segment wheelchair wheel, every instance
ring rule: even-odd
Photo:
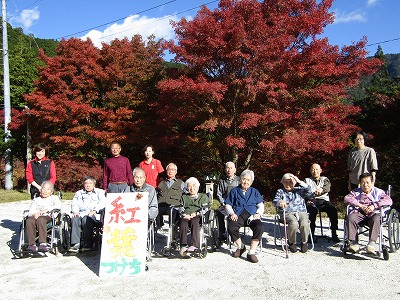
[[[207,247],[202,247],[199,253],[199,258],[203,259],[204,258],[206,257],[208,252],[206,248]]]
[[[383,247],[382,252],[384,260],[389,260],[389,252],[387,247]]]
[[[21,259],[24,255],[25,239],[25,230],[23,224],[21,224],[20,227],[19,242],[17,254]]]
[[[396,209],[392,209],[390,212],[388,219],[388,233],[390,249],[391,252],[394,252],[399,249],[400,245],[400,241],[399,222],[399,218],[400,220],[399,214]]]
[[[66,253],[71,246],[70,240],[71,242],[71,223],[70,216],[65,214],[62,218],[61,221],[59,233],[60,237],[59,244],[58,242],[61,251],[65,252]]]
[[[171,254],[171,250],[169,248],[165,247],[161,250],[161,254],[165,257],[169,257]]]

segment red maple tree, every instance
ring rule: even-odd
[[[136,35],[131,39],[115,40],[109,45],[103,44],[102,49],[96,48],[90,40],[84,41],[73,38],[61,41],[57,49],[57,55],[53,57],[48,57],[41,51],[40,56],[45,65],[41,70],[39,79],[34,92],[25,97],[30,109],[33,137],[34,141],[48,141],[57,145],[58,153],[98,157],[102,157],[109,142],[113,140],[128,141],[136,138],[140,129],[136,127],[143,119],[144,110],[138,109],[145,104],[148,97],[146,90],[154,88],[154,77],[158,76],[162,67],[162,50],[159,43],[150,38],[146,45],[140,36]]]
[[[334,151],[346,147],[350,132],[356,129],[350,118],[358,111],[356,107],[346,104],[346,88],[356,85],[361,75],[372,73],[381,62],[374,59],[366,59],[366,38],[342,48],[330,45],[327,38],[320,38],[323,28],[333,22],[333,15],[328,12],[333,0],[314,1],[282,0],[257,1],[253,0],[221,0],[218,8],[212,11],[204,6],[191,21],[184,19],[174,23],[178,43],[170,40],[166,45],[175,56],[175,61],[186,65],[180,76],[159,82],[160,96],[157,105],[160,124],[168,126],[171,139],[184,140],[187,133],[193,131],[190,138],[193,146],[208,146],[210,155],[218,156],[219,161],[234,160],[240,169],[250,167],[265,171],[265,167],[280,166],[279,177],[285,164],[290,164],[293,172],[305,162],[321,155],[332,155]]]

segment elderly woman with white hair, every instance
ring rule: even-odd
[[[183,212],[181,217],[180,230],[180,255],[185,257],[188,253],[197,251],[200,247],[200,225],[201,215],[200,211],[205,204],[209,204],[210,201],[207,195],[202,193],[198,193],[200,185],[200,183],[195,177],[191,177],[185,181],[185,188],[189,194],[182,195],[181,200],[181,204],[183,208]],[[188,236],[189,226],[191,231],[191,243],[188,247]]]
[[[307,212],[305,198],[312,197],[311,187],[306,182],[302,181],[296,176],[290,173],[285,173],[282,178],[281,181],[283,188],[278,190],[273,200],[274,205],[277,207],[278,213],[282,215],[284,210],[286,214],[286,220],[288,227],[288,239],[290,252],[297,253],[296,238],[297,231],[300,227],[300,232],[302,240],[301,248],[301,252],[306,253],[308,249],[307,241],[310,230],[310,223]]]
[[[225,200],[226,210],[229,216],[228,232],[238,249],[231,256],[238,258],[247,250],[241,240],[239,231],[240,227],[247,225],[250,227],[253,233],[249,251],[247,255],[247,260],[253,263],[257,263],[258,259],[255,255],[255,250],[259,243],[263,233],[263,225],[261,221],[261,217],[264,211],[264,206],[262,197],[258,190],[252,187],[251,186],[254,180],[254,172],[250,170],[244,170],[240,176],[240,185],[232,189]]]

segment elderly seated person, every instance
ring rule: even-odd
[[[41,185],[40,193],[40,197],[37,197],[32,200],[28,213],[28,216],[26,220],[26,228],[28,243],[28,250],[34,252],[40,251],[41,252],[48,252],[47,243],[47,223],[52,219],[51,211],[55,209],[61,209],[62,204],[58,196],[53,195],[54,189],[53,184],[49,181],[44,181]],[[38,236],[39,247],[37,248],[35,240],[36,240],[36,230],[38,231],[39,237]]]
[[[158,207],[157,196],[155,188],[149,184],[145,183],[146,179],[145,171],[137,166],[132,172],[133,174],[133,179],[134,183],[130,186],[127,187],[124,191],[124,193],[135,192],[149,192],[148,201],[148,219],[154,222],[158,214]],[[151,224],[149,221],[149,226]]]
[[[347,216],[348,238],[350,241],[350,250],[356,253],[360,248],[356,240],[357,231],[360,223],[367,221],[367,224],[370,229],[369,236],[369,242],[367,246],[366,251],[373,254],[376,252],[376,242],[379,236],[381,223],[380,208],[392,205],[392,199],[381,189],[374,186],[374,176],[370,173],[364,173],[359,176],[360,185],[361,187],[353,190],[344,198],[344,202],[350,205],[351,209],[349,215]]]
[[[262,197],[258,190],[252,187],[251,186],[254,181],[254,172],[250,170],[244,170],[240,176],[240,185],[232,189],[225,200],[225,205],[227,213],[229,216],[228,232],[238,249],[231,255],[236,258],[239,257],[247,250],[241,240],[239,231],[242,226],[248,225],[251,229],[253,233],[249,251],[247,255],[247,260],[253,263],[257,263],[258,259],[255,255],[255,250],[261,240],[263,232],[263,225],[261,221],[261,217],[264,211],[264,206]]]
[[[84,188],[76,192],[72,200],[71,207],[72,214],[71,219],[71,245],[70,252],[78,252],[81,247],[83,251],[92,250],[93,242],[93,231],[94,227],[99,226],[100,220],[95,216],[98,216],[101,210],[104,210],[106,201],[104,189],[95,188],[96,180],[93,176],[86,176],[83,180]],[[81,232],[82,234],[82,245],[80,244],[81,238]]]
[[[185,181],[185,187],[189,194],[182,195],[181,200],[181,204],[183,212],[181,216],[180,231],[180,256],[186,256],[188,252],[193,252],[200,248],[200,227],[201,215],[200,211],[205,204],[210,204],[210,200],[207,195],[199,192],[200,183],[195,177],[191,177]],[[191,231],[191,244],[188,248],[188,234],[189,226]]]
[[[302,239],[301,252],[306,253],[308,249],[307,242],[310,230],[310,225],[305,202],[305,197],[312,197],[311,187],[302,181],[296,176],[290,173],[285,173],[282,178],[281,181],[283,188],[278,190],[273,200],[274,205],[277,207],[277,211],[281,216],[281,221],[284,210],[287,224],[288,226],[288,244],[290,251],[294,253],[297,252],[296,237],[297,230],[300,229],[301,239]]]

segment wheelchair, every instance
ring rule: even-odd
[[[214,212],[211,208],[211,204],[205,204],[200,210],[200,248],[192,254],[200,258],[205,258],[209,251],[214,251],[217,247],[218,233],[216,229],[215,223]],[[178,232],[178,224],[170,224],[168,231],[167,238],[167,245],[163,248],[161,252],[163,256],[167,257],[171,256],[173,250],[180,251],[179,242],[179,235],[174,233]],[[171,221],[173,210],[172,208],[169,217]],[[173,208],[179,210],[179,207],[175,207]]]
[[[166,257],[170,256],[172,251],[175,250],[179,251],[179,228],[180,218],[175,222],[171,221],[173,220],[173,216],[175,213],[180,214],[180,206],[170,206],[170,211],[168,217],[168,223],[169,225],[167,233],[167,242],[165,247],[161,250],[161,254]]]
[[[50,212],[51,220],[47,224],[47,245],[49,249],[49,252],[55,255],[59,255],[60,245],[61,247],[60,240],[60,235],[61,213],[61,209],[55,209]],[[29,210],[23,210],[23,216],[22,221],[20,226],[19,239],[17,254],[20,258],[35,254],[27,249],[28,245],[26,239],[26,222],[28,215]],[[36,240],[39,238],[36,236]]]
[[[277,208],[274,218],[274,243],[276,247],[281,247],[283,251],[286,251],[286,244],[287,238],[286,233],[287,235],[285,228],[281,229],[284,225],[285,227],[283,218],[280,213],[278,209]],[[314,238],[311,231],[310,227],[309,236],[311,243],[311,248],[308,250],[313,250],[314,248]],[[282,230],[284,230],[284,234],[282,234]],[[277,242],[281,241],[280,242],[280,243]]]
[[[380,209],[380,229],[377,243],[378,247],[377,256],[379,257],[383,257],[384,260],[389,260],[389,251],[394,252],[398,249],[399,245],[399,227],[398,229],[399,221],[399,215],[397,211],[389,206],[385,206]],[[353,208],[349,205],[347,207],[344,225],[344,239],[342,244],[341,249],[344,255],[351,251],[350,248],[350,241],[348,237],[348,216],[350,212]],[[362,235],[367,235],[370,229],[367,225],[367,220],[360,222],[356,237],[357,243]],[[389,246],[385,245],[389,241]]]
[[[71,246],[72,223],[70,214],[65,213],[61,215],[60,234],[60,243],[62,247],[64,254],[68,252]],[[93,227],[93,242],[92,249],[96,251],[101,249],[102,238],[103,234],[103,228],[105,209],[100,210]],[[82,252],[83,240],[83,231],[81,227],[80,247],[78,252]]]

